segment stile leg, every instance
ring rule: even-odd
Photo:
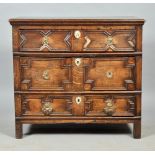
[[[141,137],[141,120],[135,120],[133,127],[133,137],[137,139],[140,139]]]
[[[16,121],[16,139],[21,139],[23,135],[23,126],[21,122],[20,121]]]

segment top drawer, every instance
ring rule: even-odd
[[[67,27],[56,28],[56,27],[47,29],[40,27],[40,29],[20,29],[18,32],[18,43],[19,43],[18,47],[18,51],[33,52],[67,52],[132,52],[136,51],[136,30],[134,26],[124,26],[120,27],[116,26],[106,27],[85,27],[73,26],[75,27],[65,28]]]

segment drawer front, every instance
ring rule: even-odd
[[[84,101],[83,97],[74,96],[66,95],[35,95],[29,94],[31,95],[22,95],[21,98],[21,103],[17,102],[18,98],[20,97],[16,96],[16,104],[21,104],[21,110],[22,108],[21,115],[24,116],[80,116],[84,115]],[[18,105],[16,105],[16,108],[18,112],[16,114],[19,112],[19,109],[17,109]]]
[[[101,52],[127,52],[131,52],[135,51],[136,45],[136,31],[134,30],[120,30],[110,29],[108,30],[80,30],[74,31],[73,43],[72,46],[74,51],[85,51],[92,52],[96,51]],[[78,34],[79,32],[79,37],[76,37],[76,33]]]
[[[71,64],[72,62],[70,58],[65,58],[67,59],[61,58],[27,58],[22,57],[20,58],[21,82],[21,90],[56,90],[58,91],[69,90],[71,89],[70,85],[72,82],[71,68]]]
[[[71,31],[69,30],[20,30],[20,51],[70,51],[71,49],[71,41],[70,43]]]
[[[53,94],[41,95],[28,94],[26,95],[21,95],[21,99],[19,101],[19,97],[17,94],[16,99],[16,115],[18,115],[20,110],[18,109],[20,104],[21,104],[21,115],[24,116],[77,116],[104,116],[102,117],[111,116],[135,116],[136,114],[136,107],[138,107],[136,103],[138,101],[137,98],[139,96],[131,95],[118,95],[114,94],[92,95],[60,95],[56,94],[52,95]]]
[[[102,30],[97,27],[91,29],[89,26],[87,30],[85,27],[76,27],[78,28],[74,27],[71,29],[53,29],[27,30],[20,30],[19,33],[20,34],[19,41],[20,42],[19,49],[21,51],[27,51],[31,52],[35,51],[46,52],[132,52],[136,50],[136,30],[134,29],[123,29],[123,27],[120,27],[120,29],[115,29],[115,27],[110,27]]]
[[[63,91],[91,91],[114,90],[135,90],[136,84],[135,79],[136,71],[136,61],[134,57],[120,57],[98,58],[40,58],[30,57],[32,58],[24,57],[20,57],[20,70],[16,75],[20,73],[21,83],[21,90],[40,90]]]
[[[93,58],[85,59],[85,63],[84,80],[84,89],[87,90],[134,90],[135,88],[135,68],[136,64],[135,59],[134,57],[112,57],[110,58]]]
[[[127,96],[121,95],[101,95],[99,96],[86,96],[85,99],[85,115],[88,116],[134,116],[135,114],[136,100],[135,96],[131,96],[125,95]]]

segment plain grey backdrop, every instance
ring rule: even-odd
[[[155,4],[0,4],[0,80],[0,150],[155,150],[155,78]],[[16,140],[14,137],[14,108],[13,85],[13,81],[12,38],[11,26],[8,22],[9,18],[20,17],[71,17],[78,17],[113,16],[137,16],[146,20],[143,30],[143,76],[142,121],[142,139],[137,140],[132,138],[131,132],[132,126],[123,127],[125,126],[98,127],[91,126],[85,127],[81,126],[75,127],[71,125],[68,127],[64,126],[65,130],[62,129],[62,126],[48,126],[44,127],[40,126],[34,126],[24,125],[24,138],[20,140]]]

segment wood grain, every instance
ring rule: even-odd
[[[141,99],[142,87],[142,27],[144,23],[144,19],[132,18],[98,18],[54,19],[26,19],[10,19],[9,21],[12,26],[13,49],[14,71],[14,81],[16,132],[16,138],[22,138],[22,128],[23,124],[46,124],[69,123],[97,123],[101,124],[112,123],[133,123],[133,138],[141,138],[141,111],[142,103]],[[77,30],[80,36],[76,37],[75,33]]]

